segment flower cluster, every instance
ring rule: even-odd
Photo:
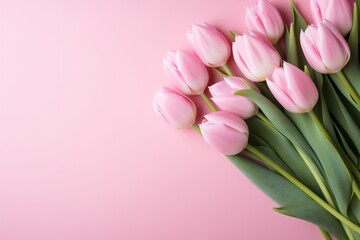
[[[284,213],[314,222],[340,239],[357,239],[360,234],[360,227],[356,223],[360,218],[360,214],[350,207],[350,202],[360,208],[360,191],[356,183],[360,181],[360,173],[357,166],[360,161],[360,143],[356,135],[360,133],[360,83],[356,83],[360,75],[357,4],[350,0],[311,0],[311,7],[314,23],[307,26],[294,5],[292,10],[298,21],[286,26],[277,8],[266,0],[259,0],[246,9],[245,20],[249,32],[238,34],[230,31],[233,40],[231,44],[224,35],[209,23],[194,24],[186,36],[194,51],[177,50],[168,52],[163,61],[164,70],[172,84],[172,88],[162,87],[155,95],[153,103],[155,112],[173,128],[188,128],[192,126],[200,132],[206,142],[219,152],[226,155],[259,186],[278,202],[284,203],[284,199],[272,193],[273,186],[257,178],[268,173],[268,178],[280,184],[276,176],[282,176],[287,182],[282,184],[295,192],[301,190],[299,194],[317,211],[325,211],[317,215],[294,213],[290,211]],[[196,106],[191,99],[199,94],[212,112],[204,116],[201,124],[196,123]],[[209,86],[209,70],[219,74],[224,79]],[[227,64],[234,60],[242,76],[235,76]],[[265,165],[268,172],[249,164],[255,159]],[[278,42],[285,43],[286,50],[280,52]],[[355,216],[355,220],[348,220],[348,208]],[[336,223],[325,222],[324,216],[334,218]],[[356,200],[352,200],[354,192],[358,194]],[[207,96],[207,88],[212,97]]]
[[[247,9],[245,19],[250,32],[236,36],[232,45],[232,53],[237,66],[246,78],[223,75],[224,80],[208,87],[212,96],[211,100],[223,111],[227,111],[231,119],[234,114],[244,119],[248,119],[257,113],[257,106],[250,100],[242,96],[235,96],[234,91],[250,88],[257,89],[255,82],[265,81],[274,96],[287,111],[295,113],[311,112],[318,100],[318,92],[311,78],[304,72],[295,66],[283,60],[274,46],[283,35],[285,27],[279,11],[269,2],[265,0],[260,0]],[[165,71],[176,89],[168,92],[163,89],[155,95],[154,108],[171,126],[178,128],[186,128],[195,123],[195,113],[194,104],[186,95],[203,95],[209,81],[209,74],[205,66],[215,68],[222,67],[227,68],[226,64],[231,54],[231,48],[226,38],[214,27],[206,23],[192,25],[192,30],[188,32],[187,36],[196,54],[181,50],[169,51],[163,62]],[[352,21],[346,21],[347,25],[335,21],[339,28],[329,21],[320,17],[320,15],[327,16],[339,6],[335,4],[325,5],[325,9],[321,9],[321,5],[316,1],[312,2],[314,17],[320,21],[310,26],[300,35],[301,45],[305,56],[311,67],[322,73],[332,73],[340,71],[346,64],[350,57],[350,51],[346,41],[339,30],[348,33],[351,27]],[[238,137],[236,141],[228,134],[221,130],[226,124],[226,117],[222,117],[217,131],[203,127],[208,126],[206,122],[200,125],[205,141],[224,154],[236,154],[242,151],[247,144],[247,138]],[[339,4],[347,11],[343,14],[350,18],[352,9],[350,1],[342,1],[348,4]],[[194,109],[192,114],[185,110],[182,117],[174,117],[186,104],[189,109]],[[176,91],[178,99],[182,97],[182,101],[169,101]],[[238,151],[224,151],[223,145],[230,146]],[[235,128],[231,128],[234,133],[242,137],[244,133]],[[217,112],[204,117],[208,121]],[[169,96],[166,98],[159,98],[160,94]],[[222,139],[221,143],[213,140]],[[186,122],[184,116],[188,117]]]

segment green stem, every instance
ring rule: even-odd
[[[344,162],[348,168],[353,174],[358,181],[360,181],[360,173],[359,171],[352,161],[349,159],[341,148],[335,144],[330,135],[325,128],[321,122],[313,111],[308,112],[308,113],[320,131],[333,145],[337,150],[341,156],[344,160]]]
[[[359,96],[348,80],[347,78],[341,70],[335,74],[340,78],[341,81],[344,85],[353,99],[360,108],[360,98]]]
[[[215,107],[211,102],[209,98],[203,93],[200,94],[200,95],[203,100],[205,103],[209,108],[212,112],[216,112],[217,111]]]
[[[321,233],[325,239],[326,240],[332,240],[331,235],[330,237],[329,233],[324,230],[320,228]]]
[[[257,157],[270,167],[276,171],[284,177],[301,190],[316,202],[326,210],[339,220],[353,230],[358,233],[360,233],[360,227],[351,221],[346,217],[344,216],[331,206],[325,201],[312,191],[306,186],[285,170],[280,166],[274,162],[272,160],[262,153],[255,148],[250,145],[249,144],[246,148],[246,149]]]
[[[234,75],[230,69],[227,64],[224,64],[222,67],[225,72],[228,76],[234,76]]]
[[[308,113],[320,131],[322,135],[326,137],[329,141],[335,148],[339,153],[348,169],[352,172],[351,168],[347,162],[350,163],[352,163],[353,162],[349,159],[347,157],[343,151],[341,150],[339,146],[337,146],[317,116],[313,111],[308,112]],[[346,233],[350,240],[353,240],[354,238],[352,235],[351,231],[348,228],[348,227],[343,224],[342,224]],[[352,184],[353,185],[352,187],[355,192],[357,197],[358,197],[358,193],[357,195],[359,189],[355,181],[353,181]],[[333,207],[335,208],[335,204]]]
[[[326,185],[324,180],[321,175],[318,169],[310,158],[309,158],[307,154],[300,149],[299,149],[295,146],[294,146],[297,151],[308,167],[310,171],[314,177],[322,192],[323,193],[326,200],[330,205],[331,207],[336,208],[335,201],[334,203],[333,198]]]
[[[266,123],[275,129],[276,129],[271,122],[265,115],[260,112],[257,112],[256,115],[259,119]]]
[[[218,67],[215,67],[213,68],[218,75],[222,77],[226,77],[227,75],[221,71]]]
[[[308,155],[302,150],[298,147],[294,145],[295,146],[293,146],[300,156],[304,161],[314,178],[321,190],[327,202],[334,208],[336,207],[335,203],[331,194],[318,168],[317,167]],[[268,120],[266,116],[259,112],[255,115],[260,119],[265,122],[271,125],[273,124]]]
[[[196,124],[192,124],[194,125],[192,126],[194,130],[200,134],[201,135],[202,135],[199,125],[195,123]]]

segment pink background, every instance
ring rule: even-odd
[[[168,84],[162,70],[162,58],[168,49],[189,48],[184,35],[193,23],[205,21],[215,25],[224,32],[229,29],[245,32],[243,14],[250,0],[189,0],[183,1],[153,0],[0,0],[0,240],[90,240],[94,239],[119,240],[200,240],[270,239],[285,240],[323,239],[314,225],[275,213],[271,208],[277,206],[257,189],[224,157],[213,150],[193,131],[177,131],[167,128],[153,112],[151,104],[153,93],[159,86]],[[274,4],[289,18],[289,0],[272,0]],[[301,1],[300,10],[308,13],[308,1]]]

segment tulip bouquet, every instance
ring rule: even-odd
[[[318,225],[325,239],[360,239],[360,112],[359,15],[358,10],[360,1],[346,0],[311,0],[311,7],[314,23],[308,26],[292,2],[292,23],[286,27],[277,9],[267,0],[260,0],[247,8],[245,18],[249,32],[241,34],[230,31],[232,41],[232,50],[228,41],[217,29],[206,23],[194,25],[187,36],[195,53],[181,50],[169,51],[163,62],[165,70],[174,87],[163,87],[155,94],[153,104],[155,112],[167,123],[174,128],[185,128],[192,127],[201,134],[206,142],[229,159],[257,186],[281,206],[274,211],[311,222]],[[212,112],[203,116],[202,123],[196,124],[197,107],[191,99],[199,94]],[[206,92],[209,80],[208,70],[217,72],[224,79],[208,88],[212,99],[209,99]],[[227,64],[231,54],[243,76],[235,76]]]

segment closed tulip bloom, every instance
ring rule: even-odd
[[[237,36],[233,45],[233,53],[234,59],[237,65],[241,71],[249,80],[257,82],[264,81],[267,77],[271,75],[275,67],[279,67],[281,62],[281,58],[279,54],[269,41],[263,37],[258,35],[257,36],[251,35],[245,33],[245,34]]]
[[[318,99],[318,93],[317,89],[315,85],[308,75],[295,66],[284,61],[283,68],[280,67],[275,69],[271,77],[267,78],[267,83],[269,88],[274,96],[278,101],[287,111],[295,113],[301,113],[308,112],[312,110],[316,104]]]
[[[202,61],[206,65],[210,67],[216,67],[223,66],[227,61],[231,54],[231,50],[228,42],[224,36],[214,27],[206,23],[200,24],[194,24],[191,31],[188,32],[187,36],[190,43],[192,44],[193,48],[197,55]]]
[[[249,89],[243,81],[247,81],[238,77],[225,77],[223,81],[216,83],[209,87],[210,93],[211,93],[213,102],[222,110],[230,112],[235,114],[239,116],[244,119],[247,119],[255,115],[258,109],[257,105],[256,105],[251,101],[247,98],[242,96],[234,95],[234,92],[241,89]],[[247,82],[254,87],[254,83]]]
[[[163,59],[163,64],[165,71],[170,79],[176,88],[185,94],[190,95],[198,95],[203,93],[208,84],[209,78],[208,72],[205,66],[194,54],[180,50],[175,51],[168,51],[167,56]]]
[[[335,25],[336,27],[341,33],[344,37],[348,34],[352,27],[352,17],[353,13],[354,1],[352,0],[311,0],[310,4],[311,12],[315,22],[319,22],[326,19]]]
[[[269,2],[265,0],[259,0],[258,2],[248,7],[246,11],[245,18],[246,24],[249,30],[257,32],[267,37],[269,41],[273,43],[273,44],[277,43],[283,34],[284,30],[284,24],[280,14],[278,10]]]
[[[219,111],[208,114],[204,116],[207,121],[205,121],[199,125],[200,129],[205,141],[214,148],[221,153],[227,155],[235,155],[239,153],[247,146],[249,133],[248,127],[243,119],[229,112]]]
[[[159,91],[155,93],[153,103],[153,107],[155,112],[170,126],[177,129],[182,129],[192,127],[195,121],[196,115],[196,106],[187,96],[183,95],[175,90],[166,87],[162,87]]]
[[[302,30],[300,36],[300,41],[302,49],[307,60],[313,69],[319,72],[328,74],[329,73],[335,73],[339,71],[346,65],[350,58],[350,50],[348,45],[345,39],[332,23],[326,20],[317,23],[317,25],[312,25],[308,26],[304,33]]]

